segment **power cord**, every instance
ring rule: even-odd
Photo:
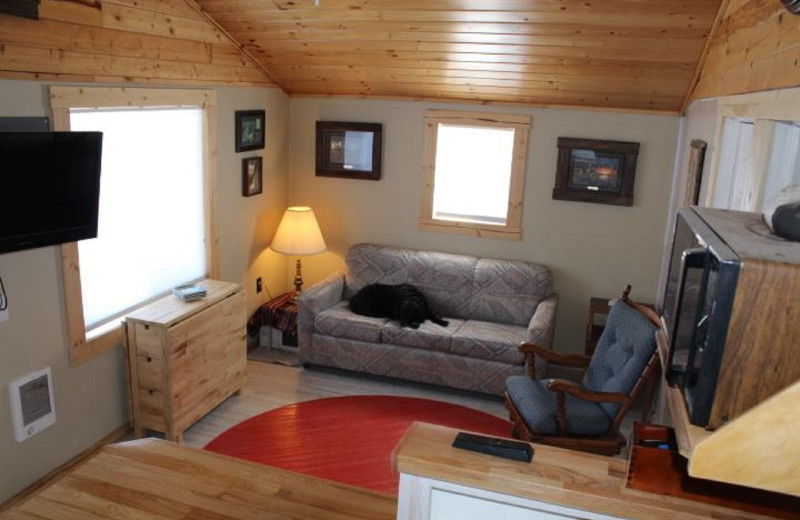
[[[1,277],[0,279],[0,312],[7,310],[8,306],[8,299]]]

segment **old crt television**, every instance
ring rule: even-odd
[[[723,425],[800,378],[800,243],[790,242],[773,235],[763,222],[760,214],[696,207],[682,209],[677,216],[668,276],[661,308],[663,330],[669,346],[666,374],[669,382],[681,390],[690,421],[711,430]]]
[[[5,253],[97,237],[102,141],[102,132],[0,132],[0,253]]]

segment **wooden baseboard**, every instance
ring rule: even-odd
[[[104,446],[118,442],[122,440],[132,432],[132,428],[130,424],[124,424],[107,435],[82,452],[29,486],[0,505],[0,514],[14,506],[26,500],[75,467],[87,459],[98,451]]]

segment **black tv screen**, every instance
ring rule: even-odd
[[[99,205],[102,132],[0,132],[0,254],[96,237]]]

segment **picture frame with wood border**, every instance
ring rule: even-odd
[[[235,149],[236,153],[263,149],[265,145],[265,110],[251,110],[247,111],[235,111]]]
[[[380,180],[382,171],[382,123],[369,123],[316,121],[316,176],[370,180]]]
[[[626,206],[632,206],[635,174],[640,143],[632,142],[560,137],[558,141],[558,159],[555,185],[552,196],[553,200],[564,200]]]
[[[263,163],[262,156],[245,158],[242,161],[242,196],[248,197],[262,193],[263,189],[262,167]]]

